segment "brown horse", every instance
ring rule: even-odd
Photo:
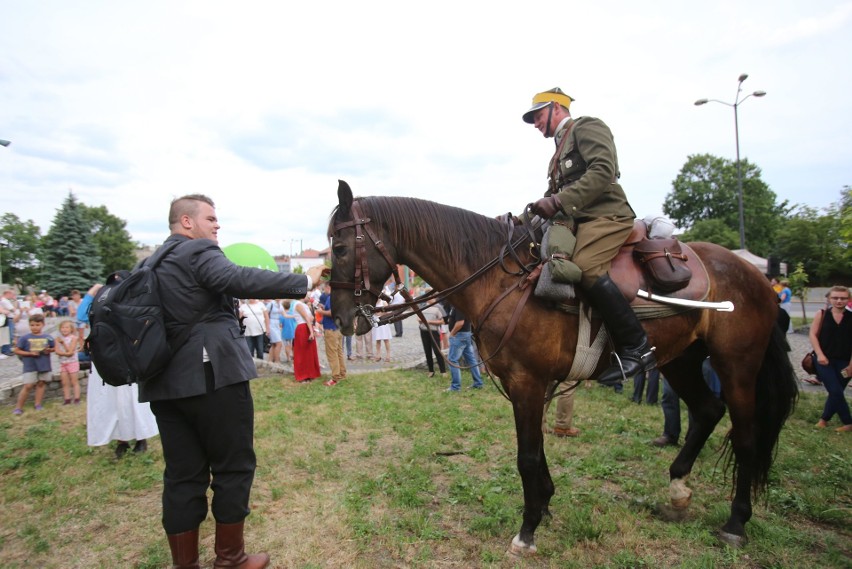
[[[735,312],[693,310],[643,323],[654,345],[661,370],[693,415],[694,425],[670,470],[673,503],[684,508],[691,493],[684,482],[703,446],[728,407],[732,419],[726,449],[733,452],[733,497],[730,516],[719,536],[735,546],[745,541],[745,524],[752,515],[752,494],[765,487],[781,428],[794,407],[798,389],[782,335],[775,323],[778,308],[764,275],[725,249],[705,242],[691,245],[705,263],[710,281],[709,301],[734,301]],[[495,259],[506,242],[506,227],[494,219],[468,211],[414,198],[388,197],[353,198],[350,187],[341,180],[338,192],[339,202],[330,219],[332,302],[334,318],[345,336],[369,324],[364,317],[397,264],[407,265],[437,290],[449,289]],[[578,337],[578,316],[555,309],[553,303],[532,296],[523,307],[510,339],[503,339],[522,294],[516,287],[520,278],[509,271],[520,267],[507,260],[504,267],[495,264],[468,286],[453,293],[450,300],[471,319],[480,354],[503,387],[513,407],[518,445],[517,464],[524,490],[523,522],[508,551],[515,554],[535,553],[534,532],[548,510],[554,487],[545,458],[541,424],[547,388],[552,381],[565,379],[570,370]],[[702,378],[701,364],[708,355],[721,380],[724,403],[713,395]],[[529,242],[516,247],[521,263],[530,263]],[[493,301],[505,293],[505,299],[492,308]],[[596,374],[604,368],[606,358],[601,358]]]

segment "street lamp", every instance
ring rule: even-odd
[[[744,73],[738,77],[738,87],[734,104],[715,99],[700,99],[693,103],[697,106],[703,105],[709,102],[716,102],[733,108],[735,121],[736,153],[736,158],[738,189],[739,227],[740,248],[745,250],[744,216],[742,178],[740,156],[738,126],[738,106],[751,96],[762,97],[766,95],[766,92],[761,90],[755,91],[740,99],[740,95],[742,91],[742,83],[749,77]]]

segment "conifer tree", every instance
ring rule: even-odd
[[[56,298],[69,294],[72,289],[77,289],[83,292],[103,279],[103,266],[93,239],[91,229],[84,218],[81,205],[70,191],[69,196],[58,211],[47,234],[43,237],[41,246],[42,272],[41,286]]]

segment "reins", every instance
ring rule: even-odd
[[[329,281],[331,288],[352,289],[355,297],[361,297],[365,291],[377,299],[385,299],[389,304],[383,307],[362,303],[356,303],[356,311],[375,326],[397,322],[416,314],[429,331],[431,327],[423,315],[420,306],[425,303],[432,304],[442,301],[471,284],[499,263],[503,271],[511,275],[526,276],[495,299],[480,319],[479,328],[496,306],[518,288],[523,292],[501,340],[493,353],[476,364],[465,367],[456,365],[460,369],[466,369],[483,364],[496,356],[511,336],[532,290],[530,283],[537,274],[540,257],[539,245],[535,238],[535,231],[541,228],[543,220],[536,216],[530,219],[528,214],[529,206],[523,212],[520,226],[525,230],[515,238],[515,218],[511,213],[506,214],[507,238],[498,255],[459,283],[440,291],[433,290],[414,299],[401,281],[394,262],[384,245],[370,226],[372,219],[363,215],[359,200],[354,200],[351,207],[352,220],[336,223],[332,228],[336,232],[349,227],[355,228],[355,273],[353,282]],[[369,238],[390,268],[395,282],[394,293],[399,292],[406,301],[396,304],[390,304],[391,299],[382,289],[371,287],[369,265],[366,253],[366,237]],[[524,264],[517,252],[517,248],[528,242],[533,262]],[[505,263],[506,256],[510,256],[520,268],[516,271],[509,270]],[[503,390],[498,387],[502,395],[509,399]],[[489,371],[488,376],[497,385]],[[377,317],[381,313],[388,314]]]

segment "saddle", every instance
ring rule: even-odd
[[[635,306],[644,305],[658,305],[654,302],[636,296],[639,289],[675,298],[694,300],[703,300],[709,292],[709,279],[702,261],[688,245],[673,238],[648,238],[648,227],[644,220],[636,220],[632,231],[611,264],[610,276],[627,300]],[[526,285],[535,284],[535,295],[558,302],[576,297],[573,285],[556,282],[545,260],[526,279]],[[546,240],[540,237],[544,246]]]

